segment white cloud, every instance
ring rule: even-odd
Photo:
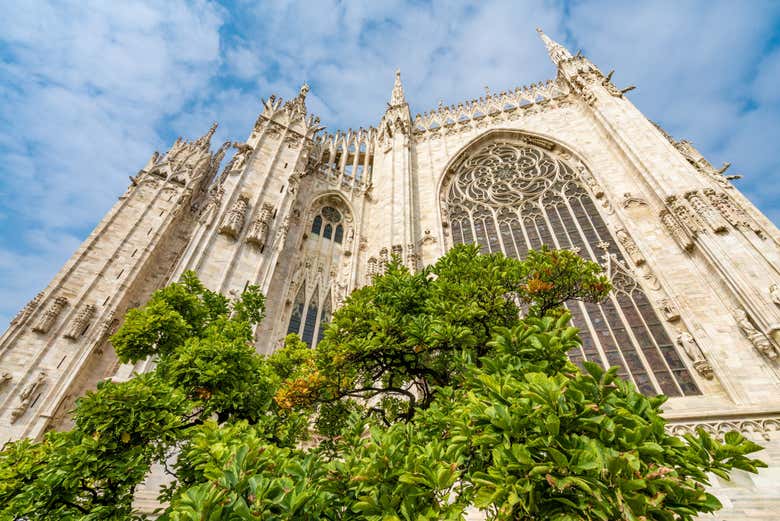
[[[0,261],[0,321],[7,320],[23,302],[46,285],[83,237],[123,191],[128,177],[144,164],[154,149],[166,144],[158,133],[167,116],[179,113],[183,107],[207,88],[221,61],[219,31],[224,14],[221,9],[205,2],[123,3],[90,2],[65,4],[39,1],[17,2],[4,7],[4,15],[0,21],[0,39],[4,53],[0,55],[0,98],[0,151],[3,161],[0,191],[3,195],[0,246],[3,255]],[[204,127],[188,129],[188,134],[204,132]]]

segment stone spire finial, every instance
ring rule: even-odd
[[[572,58],[572,56],[567,49],[547,36],[542,30],[543,29],[537,27],[536,30],[545,45],[546,48],[551,59],[556,66],[561,62]]]
[[[401,79],[401,72],[398,68],[395,73],[395,79],[391,97],[390,106],[395,106],[402,105],[406,103],[402,84]]]
[[[214,122],[211,126],[207,133],[201,137],[197,141],[196,139],[195,145],[197,145],[206,148],[210,147],[210,141],[214,134],[218,126],[218,122]]]

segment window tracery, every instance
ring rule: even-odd
[[[311,234],[305,237],[302,247],[302,255],[305,260],[305,267],[295,271],[291,280],[291,294],[296,293],[291,307],[287,333],[297,333],[312,348],[323,336],[325,327],[330,320],[333,306],[333,288],[342,269],[342,261],[347,255],[344,244],[344,232],[350,232],[351,214],[345,203],[334,196],[327,196],[314,205],[311,220]],[[347,287],[343,284],[345,292]]]
[[[581,329],[582,347],[568,354],[575,363],[587,360],[618,366],[620,375],[633,381],[639,390],[647,394],[663,393],[672,396],[699,394],[699,389],[673,342],[635,276],[626,266],[623,253],[599,212],[587,187],[593,185],[592,178],[582,165],[570,160],[570,156],[522,142],[496,140],[480,146],[455,168],[444,189],[443,218],[449,222],[454,243],[477,243],[483,252],[502,252],[508,256],[522,259],[529,249],[537,249],[544,245],[575,250],[584,257],[595,261],[604,260],[615,289],[603,303],[567,302],[574,324]],[[621,236],[621,243],[625,246],[627,240]]]

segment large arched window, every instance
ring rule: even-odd
[[[344,252],[344,235],[351,223],[351,213],[346,205],[336,197],[328,196],[325,200],[315,204],[311,216],[311,234],[304,238],[301,254],[304,269],[296,270],[295,276],[307,281],[297,280],[290,280],[290,291],[295,294],[290,311],[287,333],[298,333],[302,340],[312,347],[322,339],[325,328],[331,319],[332,301],[334,293],[334,277],[339,273]]]
[[[502,252],[508,256],[522,258],[528,250],[545,246],[573,249],[586,258],[607,263],[615,289],[604,302],[597,304],[574,302],[567,303],[574,324],[581,329],[582,347],[569,355],[575,363],[590,359],[604,366],[619,366],[619,375],[633,381],[640,391],[647,394],[663,393],[672,396],[700,394],[699,389],[644,292],[625,267],[622,254],[583,183],[582,177],[568,160],[568,154],[557,154],[539,146],[504,139],[481,145],[454,167],[443,188],[445,207],[454,243],[478,243],[483,252]]]

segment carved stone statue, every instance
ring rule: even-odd
[[[231,146],[237,150],[237,151],[231,163],[231,171],[238,171],[242,169],[245,165],[248,157],[254,149],[251,145],[245,143],[233,142]]]
[[[13,423],[20,417],[21,417],[28,408],[35,392],[43,385],[46,377],[46,372],[42,370],[37,374],[36,378],[25,387],[20,394],[20,402],[18,406],[11,411],[11,423]]]
[[[199,222],[208,226],[210,226],[219,210],[224,192],[224,188],[220,185],[216,190],[212,190],[209,196],[206,204],[199,218]]]
[[[663,299],[659,302],[659,306],[664,316],[667,321],[672,322],[676,321],[680,319],[680,314],[678,309],[674,302],[669,299]]]
[[[284,248],[289,230],[290,222],[290,216],[288,215],[283,219],[275,238],[276,249],[280,251]]]
[[[733,314],[741,330],[757,351],[767,358],[773,360],[777,358],[778,354],[767,337],[756,328],[750,320],[745,311],[739,308],[734,308]]]
[[[684,331],[677,336],[676,343],[685,353],[692,362],[694,369],[706,379],[713,379],[713,370],[697,343],[691,334],[686,331]]]
[[[780,285],[776,284],[772,284],[769,288],[770,297],[773,303],[780,306]]]

